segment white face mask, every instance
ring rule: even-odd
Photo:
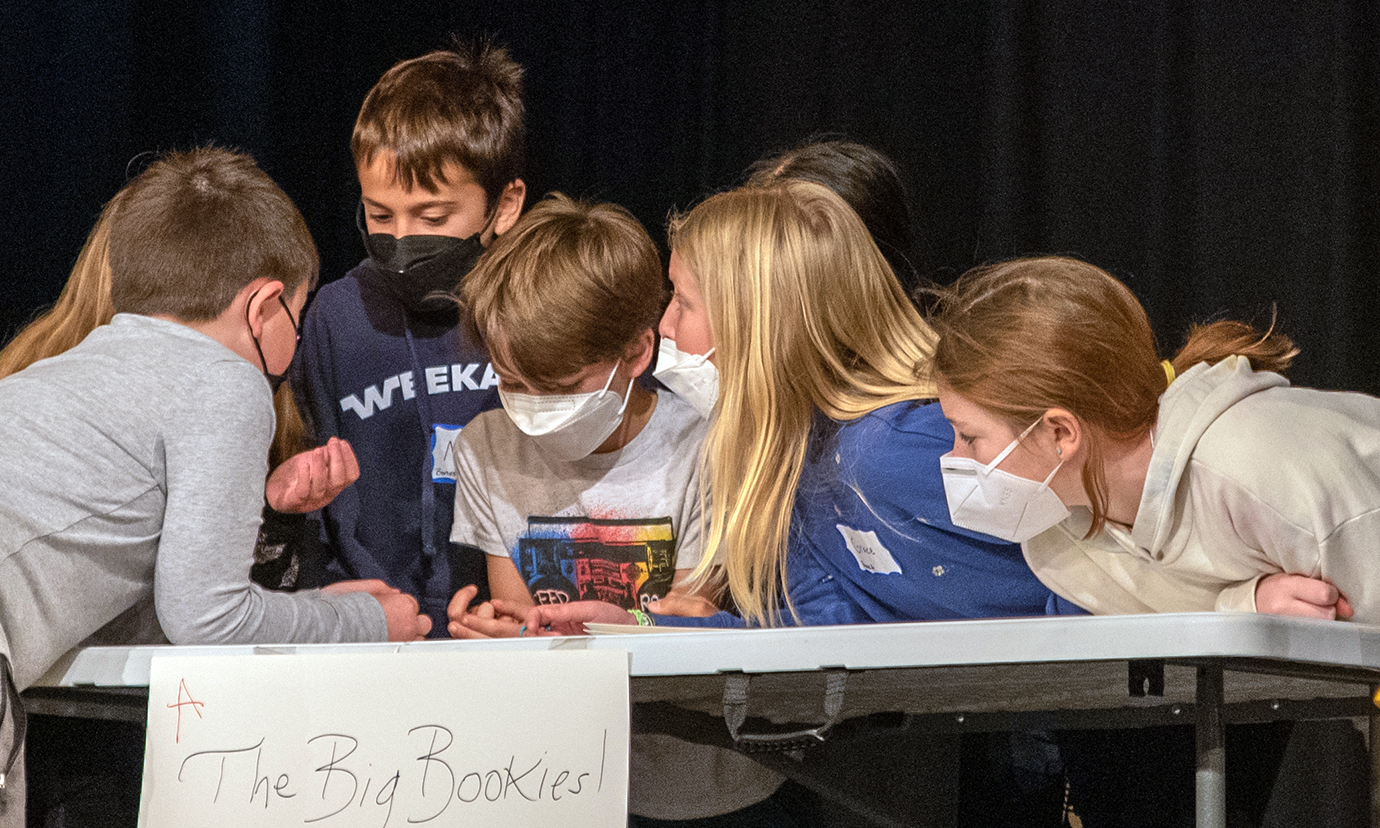
[[[569,462],[583,458],[594,452],[620,425],[635,378],[631,379],[623,398],[608,389],[617,370],[617,364],[602,390],[589,393],[554,395],[534,395],[506,392],[500,387],[499,394],[504,410],[521,431],[537,440],[543,449],[558,459]]]
[[[652,374],[673,392],[684,399],[706,419],[710,417],[718,397],[718,373],[715,365],[707,359],[714,351],[713,347],[704,355],[691,355],[678,350],[673,340],[663,337],[660,341],[657,364]]]
[[[1058,524],[1070,515],[1069,510],[1048,485],[1063,464],[1062,460],[1042,482],[1024,478],[996,468],[1041,420],[1037,420],[987,465],[980,464],[975,459],[955,457],[950,452],[940,457],[941,473],[952,522],[957,526],[1014,542],[1023,542]]]

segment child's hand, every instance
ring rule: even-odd
[[[356,481],[361,473],[352,448],[347,441],[332,436],[325,445],[294,455],[273,470],[266,481],[265,494],[269,506],[280,513],[305,513],[319,509],[330,503],[342,490]]]
[[[713,602],[702,596],[694,593],[684,593],[674,590],[663,599],[651,601],[648,605],[648,611],[658,614],[687,617],[706,617],[714,614],[720,610]]]
[[[521,634],[527,605],[514,606],[500,599],[495,599],[490,602],[484,602],[457,620],[450,623],[448,628],[452,638],[471,639],[480,638],[517,637]]]
[[[463,587],[455,593],[448,605],[447,614],[450,622],[449,627],[453,629],[455,624],[467,613],[478,592],[478,587],[472,584]]]
[[[1331,581],[1296,574],[1276,573],[1261,579],[1256,586],[1256,606],[1258,612],[1335,620],[1344,620],[1352,617],[1353,610],[1347,597]]]
[[[389,641],[411,641],[424,639],[432,626],[430,617],[419,613],[419,604],[416,598],[409,594],[397,592],[389,594],[373,594],[382,606],[387,620]]]
[[[475,607],[470,606],[479,591],[475,585],[467,585],[456,592],[449,603],[447,611],[449,621],[447,629],[452,638],[459,639],[506,637],[515,637],[519,635],[526,610],[525,606],[514,606],[500,599],[482,603]]]
[[[579,601],[561,604],[545,604],[532,607],[526,615],[526,635],[585,635],[584,624],[588,622],[637,625],[637,620],[627,611],[614,605],[598,601]]]

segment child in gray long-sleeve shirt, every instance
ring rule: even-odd
[[[273,418],[271,386],[292,359],[299,316],[318,264],[307,226],[289,199],[245,154],[205,148],[167,156],[128,185],[109,231],[114,319],[73,348],[0,382],[0,700],[0,828],[24,825],[23,714],[17,692],[36,681],[66,650],[151,603],[166,639],[179,644],[409,640],[423,636],[430,624],[413,599],[374,581],[337,584],[328,592],[273,593],[252,585],[249,575],[262,504]]]

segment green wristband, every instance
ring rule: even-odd
[[[647,613],[639,609],[631,609],[627,611],[636,619],[639,626],[656,626],[655,620]]]

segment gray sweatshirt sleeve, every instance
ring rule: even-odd
[[[386,619],[381,605],[368,594],[324,595],[318,591],[280,593],[264,590],[250,581],[250,570],[263,502],[268,448],[274,427],[269,389],[260,372],[238,358],[216,361],[187,379],[186,391],[166,412],[162,451],[166,476],[166,506],[155,566],[154,599],[159,622],[173,644],[202,644],[379,641],[387,639]]]

